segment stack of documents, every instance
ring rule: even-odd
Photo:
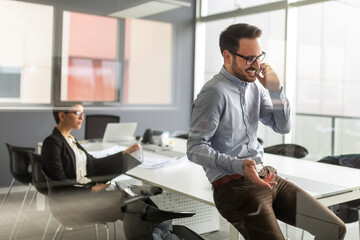
[[[138,167],[147,168],[159,168],[175,164],[180,162],[183,160],[187,159],[185,154],[173,151],[152,152],[148,151],[144,151],[143,154],[143,163]]]
[[[126,149],[126,147],[117,145],[109,147],[108,147],[104,149],[100,150],[88,151],[88,153],[92,155],[92,156],[96,158],[100,158],[105,157],[110,155],[115,154]]]
[[[172,165],[178,163],[187,158],[185,153],[169,150],[165,150],[161,149],[157,151],[143,151],[142,147],[138,150],[131,154],[134,157],[142,163],[139,167],[146,168],[158,168],[167,166]],[[83,144],[83,147],[88,150],[89,154],[96,158],[100,158],[117,153],[126,149],[127,147],[110,143],[106,143],[99,142],[93,143]]]

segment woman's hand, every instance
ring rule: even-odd
[[[125,150],[121,151],[125,154],[126,153],[128,153],[130,154],[140,149],[140,144],[135,144]]]
[[[94,192],[98,192],[103,191],[111,184],[97,183],[96,185],[92,187],[91,191]]]

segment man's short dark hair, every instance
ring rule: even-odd
[[[239,47],[239,39],[244,38],[249,38],[251,39],[260,37],[262,33],[262,30],[255,26],[250,25],[245,23],[241,23],[237,24],[231,25],[224,30],[220,35],[219,44],[220,46],[221,54],[223,54],[224,50],[228,50],[230,52],[237,52]]]
[[[57,125],[58,124],[60,123],[60,119],[58,115],[59,115],[60,112],[68,112],[73,106],[78,105],[82,105],[83,107],[83,103],[81,102],[65,102],[67,103],[62,103],[60,106],[56,107],[54,107],[52,111],[54,119]]]

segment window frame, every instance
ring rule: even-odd
[[[194,88],[193,100],[197,95],[204,83],[204,68],[201,64],[202,59],[201,55],[204,54],[203,46],[206,39],[201,39],[204,35],[204,23],[212,22],[249,15],[285,9],[285,31],[284,42],[285,46],[284,59],[284,89],[287,97],[292,103],[291,119],[294,121],[293,127],[295,130],[296,124],[295,118],[298,116],[308,115],[307,114],[296,111],[296,85],[297,69],[297,28],[297,8],[303,6],[328,2],[334,0],[285,0],[267,4],[241,9],[236,9],[231,11],[223,12],[211,15],[202,16],[202,2],[207,0],[197,0],[196,32],[195,55]],[[294,130],[288,134],[282,137],[282,143],[292,143],[295,139]],[[354,119],[354,117],[346,116],[341,116],[341,118],[349,118]],[[332,152],[334,152],[334,141],[332,141]],[[336,116],[325,115],[329,118],[338,117]],[[319,116],[317,114],[311,116]],[[321,117],[325,117],[322,114]]]
[[[124,87],[124,65],[125,39],[125,23],[126,19],[112,17],[96,12],[96,10],[86,9],[86,11],[80,6],[75,6],[77,7],[52,4],[43,0],[32,0],[31,3],[53,7],[52,59],[51,70],[51,78],[50,103],[34,103],[0,102],[0,109],[4,110],[23,109],[27,110],[40,109],[47,109],[50,107],[63,105],[66,101],[61,101],[61,75],[62,53],[62,48],[63,14],[65,11],[81,13],[107,17],[116,19],[118,23],[117,38],[117,66],[117,71],[122,74],[116,74],[116,81],[115,85],[116,89],[116,101],[107,102],[101,101],[84,101],[83,103],[88,109],[95,110],[100,110],[105,108],[109,110],[173,110],[179,108],[180,97],[176,90],[179,80],[176,76],[175,71],[176,62],[178,61],[175,48],[176,44],[175,33],[172,33],[171,63],[172,69],[171,73],[170,88],[171,93],[170,104],[125,104],[123,91]],[[29,3],[29,1],[19,0],[20,2]],[[173,22],[169,22],[170,24],[174,24]]]

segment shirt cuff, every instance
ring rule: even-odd
[[[232,167],[234,174],[237,174],[244,175],[243,170],[243,160],[241,159],[235,159],[237,160],[233,160],[232,163]]]
[[[275,92],[269,91],[269,96],[270,94],[271,99],[276,100],[281,99],[279,100],[284,101],[285,99],[285,95],[283,87],[281,85],[281,88],[279,92]]]

